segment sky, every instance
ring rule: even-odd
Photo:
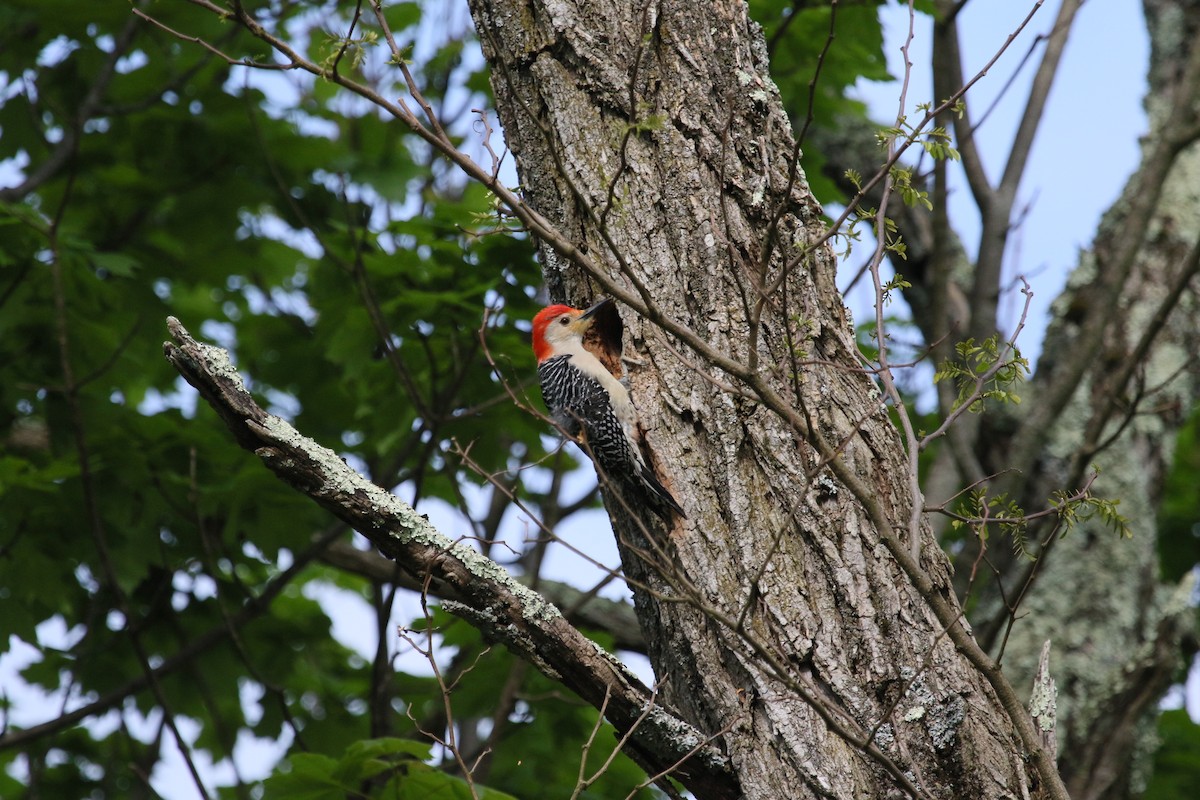
[[[1010,282],[1020,274],[1028,279],[1034,292],[1029,324],[1019,344],[1023,354],[1037,360],[1051,300],[1060,293],[1081,249],[1088,247],[1100,217],[1118,195],[1139,161],[1139,138],[1148,128],[1141,100],[1145,93],[1148,40],[1139,0],[1093,0],[1082,5],[1067,43],[1014,209],[1028,208],[1013,236],[1004,276]],[[974,121],[1000,97],[999,104],[975,133],[985,169],[993,185],[1002,171],[1042,49],[1017,70],[1035,38],[1051,30],[1060,2],[1048,0],[988,74],[970,90],[968,101]],[[972,76],[982,69],[1035,5],[1032,0],[971,0],[960,16],[965,75]],[[913,65],[908,114],[920,103],[933,101],[930,64],[931,22],[919,16],[909,54]],[[975,254],[981,224],[960,168],[951,169],[950,217],[969,254]],[[902,75],[901,47],[908,32],[907,6],[892,2],[884,12],[887,51],[893,75]],[[897,112],[897,84],[862,84],[858,88],[876,120],[894,119]],[[865,281],[847,300],[858,320],[872,303]],[[1019,295],[1013,293],[1000,322],[1011,332],[1022,310]]]
[[[1015,236],[1006,276],[1025,275],[1036,292],[1029,325],[1021,344],[1024,354],[1037,358],[1049,302],[1060,292],[1081,248],[1086,248],[1100,216],[1118,195],[1138,160],[1138,137],[1147,129],[1141,102],[1148,45],[1138,0],[1094,0],[1084,5],[1066,50],[1016,205],[1030,208]],[[1000,173],[1040,51],[1018,72],[1017,67],[1036,36],[1050,29],[1059,3],[1049,0],[997,65],[969,95],[973,110],[989,106],[1016,71],[1015,80],[977,136],[991,177]],[[1033,5],[1032,0],[971,0],[961,17],[967,75],[972,75],[988,61]],[[333,615],[333,636],[370,658],[375,651],[374,626],[361,624],[372,613],[358,597],[331,588],[317,591]],[[559,534],[599,563],[617,565],[619,561],[605,513],[597,509],[574,515]],[[909,95],[910,115],[918,103],[932,100],[929,69],[930,24],[919,19],[910,53],[915,65]],[[604,571],[558,546],[548,552],[545,575],[588,587],[604,578]],[[952,184],[951,217],[969,252],[974,252],[980,224],[961,176]],[[176,753],[170,753],[153,777],[155,788],[169,800],[188,800],[196,795]],[[902,72],[900,49],[908,30],[907,7],[894,3],[886,9],[887,47],[895,75]],[[895,118],[897,84],[862,84],[857,90],[879,121]],[[246,740],[237,749],[243,777],[262,778],[254,763],[274,763],[273,746]],[[18,649],[0,658],[0,681],[12,697],[16,670],[32,656],[32,648]],[[41,703],[14,710],[13,723],[30,724],[53,714],[54,705]],[[460,521],[447,510],[431,505],[423,509],[444,530],[456,530]],[[863,287],[847,299],[861,320],[872,302]],[[411,620],[419,611],[414,601],[397,609],[396,622]],[[225,783],[231,776],[230,769],[201,764],[206,773]],[[653,678],[645,658],[630,657],[635,670],[648,682]],[[1200,691],[1190,691],[1192,718],[1200,717]],[[1015,298],[1004,320],[1012,327],[1021,308]],[[601,593],[622,598],[624,590],[614,581]],[[518,521],[511,526],[509,535],[520,540],[527,531]],[[400,661],[402,668],[420,669],[420,663],[408,656]],[[46,630],[47,637],[63,640],[67,632]],[[591,478],[579,477],[578,491],[585,491]],[[116,723],[114,715],[99,724],[104,729]],[[1192,687],[1200,686],[1200,677],[1193,676]]]

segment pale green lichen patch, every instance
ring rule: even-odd
[[[206,372],[223,381],[231,382],[239,389],[245,393],[246,388],[242,378],[233,364],[227,351],[219,347],[195,340],[178,319],[172,316],[167,316],[167,326],[173,337],[182,344],[194,346],[207,363]]]
[[[925,713],[925,708],[919,705],[913,707],[906,712],[903,717],[903,720],[907,722],[914,722],[924,717]]]
[[[966,703],[962,698],[956,696],[942,703],[929,714],[929,720],[927,727],[932,743],[936,749],[944,749],[953,743],[966,713]]]
[[[1036,691],[1031,698],[1031,715],[1036,726],[1043,732],[1049,732],[1054,730],[1056,726],[1056,691],[1051,687],[1051,691],[1047,692]]]
[[[1162,613],[1165,618],[1190,613],[1193,608],[1197,582],[1195,569],[1185,574],[1177,586],[1169,593],[1166,601],[1163,606]]]
[[[227,352],[221,348],[198,342],[198,347],[209,362],[209,372],[219,379],[229,381],[242,391],[247,391],[246,387],[240,374],[232,363]]]
[[[1056,726],[1057,704],[1057,688],[1048,671],[1043,675],[1039,675],[1039,679],[1035,681],[1029,704],[1030,714],[1037,728],[1043,733],[1049,733],[1055,730]]]
[[[656,730],[662,731],[670,738],[674,748],[682,752],[695,752],[695,758],[703,759],[712,769],[724,771],[730,769],[730,760],[715,748],[706,745],[706,741],[695,728],[667,712],[659,705],[649,706],[643,710],[646,722]]]

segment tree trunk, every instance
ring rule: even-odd
[[[492,72],[498,108],[528,201],[607,271],[591,277],[545,246],[546,278],[552,298],[582,305],[600,293],[595,284],[620,288],[646,305],[647,320],[622,308],[626,353],[638,357],[629,377],[653,462],[689,515],[666,531],[643,529],[612,494],[607,497],[663,697],[681,716],[713,735],[731,758],[746,797],[890,797],[907,790],[942,798],[1022,798],[1034,783],[1011,703],[959,651],[970,643],[958,625],[947,561],[923,522],[918,528],[919,567],[901,567],[895,531],[908,531],[912,502],[906,453],[872,381],[861,371],[847,316],[834,283],[835,261],[827,245],[803,252],[824,231],[801,170],[788,180],[796,146],[770,77],[761,35],[740,1],[637,3],[473,0],[471,7]],[[695,352],[704,346],[748,370],[739,381]],[[685,347],[688,330],[703,341]]]

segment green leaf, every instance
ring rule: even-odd
[[[289,758],[289,767],[287,772],[276,772],[264,781],[264,800],[344,800],[346,793],[354,788],[343,784],[333,777],[339,762],[327,756],[311,753],[298,753]]]
[[[1162,742],[1155,756],[1152,777],[1142,796],[1143,800],[1183,800],[1200,796],[1200,727],[1190,717],[1185,709],[1162,711],[1158,721],[1158,735]]]

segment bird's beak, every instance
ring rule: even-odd
[[[579,318],[580,321],[589,320],[602,308],[614,302],[609,298],[604,298],[587,309]]]

